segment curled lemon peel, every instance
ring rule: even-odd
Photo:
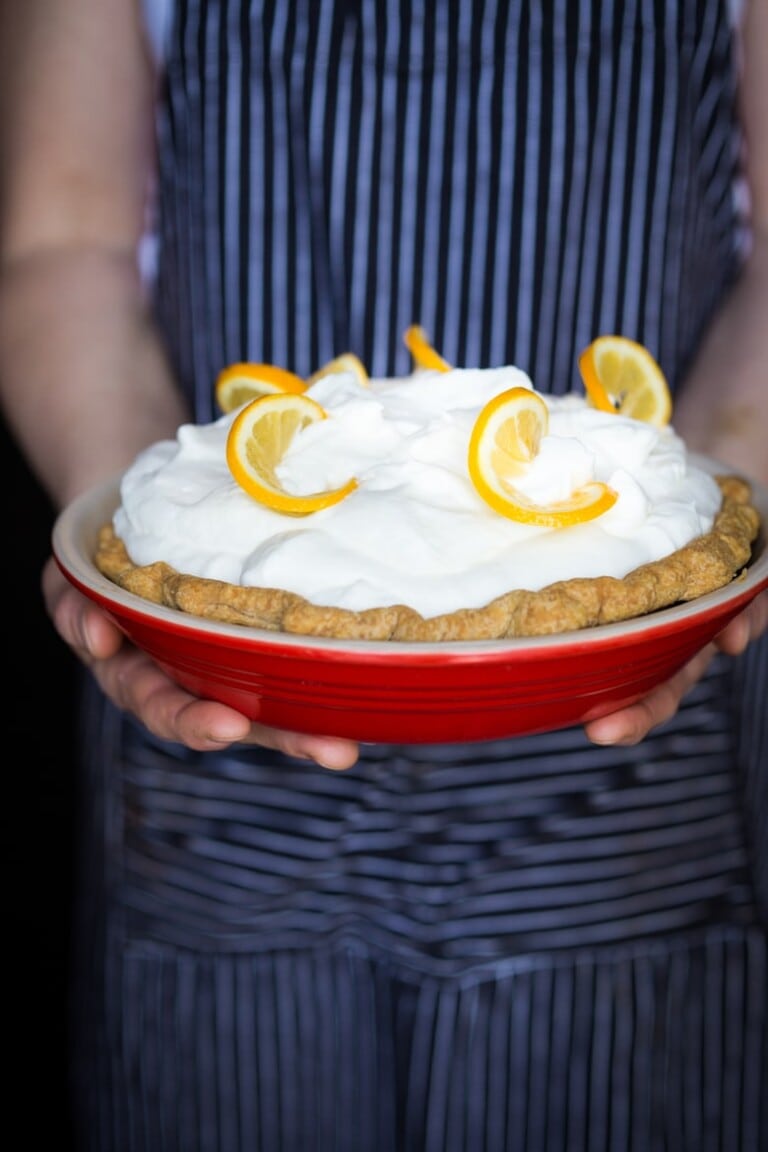
[[[672,411],[672,398],[664,373],[652,354],[641,344],[624,336],[606,335],[594,339],[579,356],[579,369],[588,399],[593,406],[602,411],[617,413],[661,428],[670,422]]]
[[[433,347],[425,330],[419,325],[411,325],[406,330],[403,337],[404,342],[418,368],[443,372],[450,371],[452,367]]]
[[[298,375],[286,369],[270,364],[239,362],[225,367],[217,377],[215,385],[215,397],[218,405],[223,413],[228,413],[260,396],[284,393],[303,393],[307,387],[306,382]]]
[[[617,494],[607,485],[599,481],[589,482],[565,500],[545,505],[536,504],[518,490],[513,481],[525,473],[526,468],[538,453],[541,440],[547,433],[549,420],[547,405],[541,396],[529,388],[515,387],[495,396],[483,407],[474,424],[468,448],[468,468],[470,477],[477,492],[494,511],[508,518],[525,524],[548,528],[561,528],[585,522],[602,515],[616,502]]]
[[[277,468],[297,432],[311,424],[327,418],[327,414],[317,402],[301,393],[281,393],[260,397],[247,404],[236,416],[229,430],[226,446],[226,460],[234,479],[250,496],[274,511],[297,516],[310,514],[339,503],[357,488],[357,482],[353,477],[340,487],[303,495],[288,492],[278,478]]]
[[[327,362],[308,377],[308,384],[312,385],[318,381],[330,375],[345,372],[353,374],[362,386],[369,386],[369,374],[364,364],[356,354],[349,352],[345,352]]]

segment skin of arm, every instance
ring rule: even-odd
[[[141,446],[176,427],[187,415],[146,312],[135,254],[143,226],[146,182],[151,163],[152,73],[132,4],[119,0],[49,0],[44,6],[8,0],[0,29],[5,58],[0,69],[0,172],[0,392],[6,417],[44,488],[58,507],[129,462]]]
[[[768,425],[768,215],[768,2],[753,0],[747,8],[743,33],[743,80],[741,100],[746,137],[746,159],[754,240],[746,267],[724,307],[709,330],[675,407],[675,424],[690,445],[763,482],[768,485],[768,452],[766,448],[766,429]]]
[[[152,114],[155,78],[140,19],[139,0],[48,0],[44,6],[23,0],[6,0],[0,12],[0,177],[0,398],[7,421],[42,484],[58,507],[127,464],[144,445],[172,433],[189,415],[176,388],[160,339],[148,316],[135,256],[144,223],[145,195],[152,166]],[[359,752],[354,742],[268,729],[215,702],[199,700],[174,685],[153,662],[125,642],[106,616],[75,591],[50,560],[42,577],[46,605],[57,629],[117,705],[133,712],[157,736],[203,750],[222,748],[233,742],[260,744],[334,768],[351,767]],[[699,676],[712,654],[709,649],[672,681],[642,703],[590,724],[587,734],[598,743],[634,743],[674,712],[685,689]],[[764,250],[766,141],[753,147],[762,230],[745,277],[713,330],[710,342],[727,357],[728,324],[740,324],[738,306],[757,315],[766,290]],[[694,445],[745,467],[745,456],[735,435],[723,446],[716,421],[703,428],[689,419]],[[738,651],[765,621],[765,605],[733,623],[720,640],[724,649]],[[750,405],[759,386],[748,356],[738,363],[729,349],[730,389]],[[746,71],[750,79],[746,102],[750,123],[768,124],[759,60]],[[691,377],[690,394],[708,398],[719,378],[712,363]],[[767,358],[766,336],[755,319],[753,337]]]
[[[39,480],[58,507],[127,464],[144,445],[173,433],[190,416],[174,383],[162,345],[148,315],[136,261],[152,164],[154,74],[140,19],[139,0],[5,0],[0,8],[0,345],[0,394],[5,418]],[[203,750],[224,747],[234,741],[262,744],[333,767],[349,767],[357,757],[356,744],[266,729],[224,705],[197,699],[174,685],[155,664],[127,643],[106,616],[69,586],[51,560],[42,577],[47,608],[58,631],[118,705],[135,713],[155,735]]]
[[[706,335],[687,380],[675,403],[674,424],[689,446],[762,483],[768,483],[768,451],[765,444],[768,427],[768,0],[751,0],[746,9],[743,36],[741,101],[747,148],[746,156],[753,232],[752,248],[744,270]],[[590,723],[585,731],[597,743],[635,744],[653,727],[673,715],[683,695],[703,673],[717,649],[736,655],[768,627],[768,594],[763,594],[675,677],[635,706]]]

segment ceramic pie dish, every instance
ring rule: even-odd
[[[149,602],[118,587],[99,572],[92,560],[99,529],[119,502],[119,476],[79,497],[61,513],[53,529],[53,549],[59,566],[73,585],[107,612],[131,641],[151,655],[175,681],[194,693],[229,704],[255,720],[276,727],[371,742],[422,743],[477,741],[546,731],[583,723],[635,702],[673,674],[768,585],[768,489],[753,482],[753,499],[763,523],[749,567],[727,586],[691,601],[623,622],[551,636],[502,640],[419,643],[313,638],[209,621]],[[723,471],[721,464],[696,456],[696,463],[712,472]]]

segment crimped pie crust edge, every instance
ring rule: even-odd
[[[110,521],[99,530],[94,561],[100,572],[120,587],[151,602],[209,620],[298,635],[353,640],[425,642],[501,639],[552,635],[639,617],[718,589],[737,577],[749,562],[760,524],[759,513],[752,503],[749,483],[733,475],[716,476],[724,498],[711,530],[663,559],[639,567],[623,578],[605,577],[568,579],[554,583],[538,591],[511,590],[482,607],[462,610],[427,618],[405,605],[377,607],[357,612],[336,607],[315,605],[294,593],[278,589],[246,587],[180,573],[164,562],[135,566]]]

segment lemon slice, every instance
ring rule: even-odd
[[[354,374],[361,386],[367,386],[369,382],[369,375],[363,363],[354,353],[346,352],[332,359],[307,378],[310,385],[329,375],[345,372]]]
[[[626,337],[609,335],[596,338],[579,356],[579,368],[588,398],[595,407],[601,410],[614,412],[661,427],[669,422],[672,412],[672,399],[666,379],[658,363],[644,346]]]
[[[526,387],[514,387],[493,397],[482,409],[475,423],[472,440],[477,449],[477,464],[485,470],[489,469],[502,475],[521,474],[523,464],[530,463],[538,453],[541,439],[548,432],[549,414],[546,403],[539,394]]]
[[[539,527],[560,528],[588,521],[601,515],[616,503],[617,493],[600,481],[591,482],[576,491],[566,500],[546,505],[539,505],[529,499],[516,488],[513,481],[521,476],[537,454],[542,437],[547,434],[549,418],[547,405],[540,395],[527,388],[515,387],[492,398],[481,410],[473,427],[468,449],[468,468],[470,477],[478,493],[494,511],[510,519]]]
[[[450,365],[432,346],[424,329],[418,325],[411,325],[405,332],[403,338],[405,345],[410,352],[417,367],[424,369],[446,372],[452,369]]]
[[[341,487],[300,496],[286,491],[277,476],[276,469],[297,432],[311,424],[327,418],[326,412],[317,402],[303,394],[284,392],[257,398],[245,406],[234,419],[227,438],[226,457],[231,473],[239,485],[252,497],[273,510],[292,515],[306,515],[331,506],[341,501],[358,486],[354,477]]]
[[[302,378],[286,369],[271,364],[251,363],[233,363],[221,371],[216,380],[215,395],[219,407],[223,413],[228,413],[245,403],[264,395],[287,393],[299,394],[305,391],[308,385]]]

